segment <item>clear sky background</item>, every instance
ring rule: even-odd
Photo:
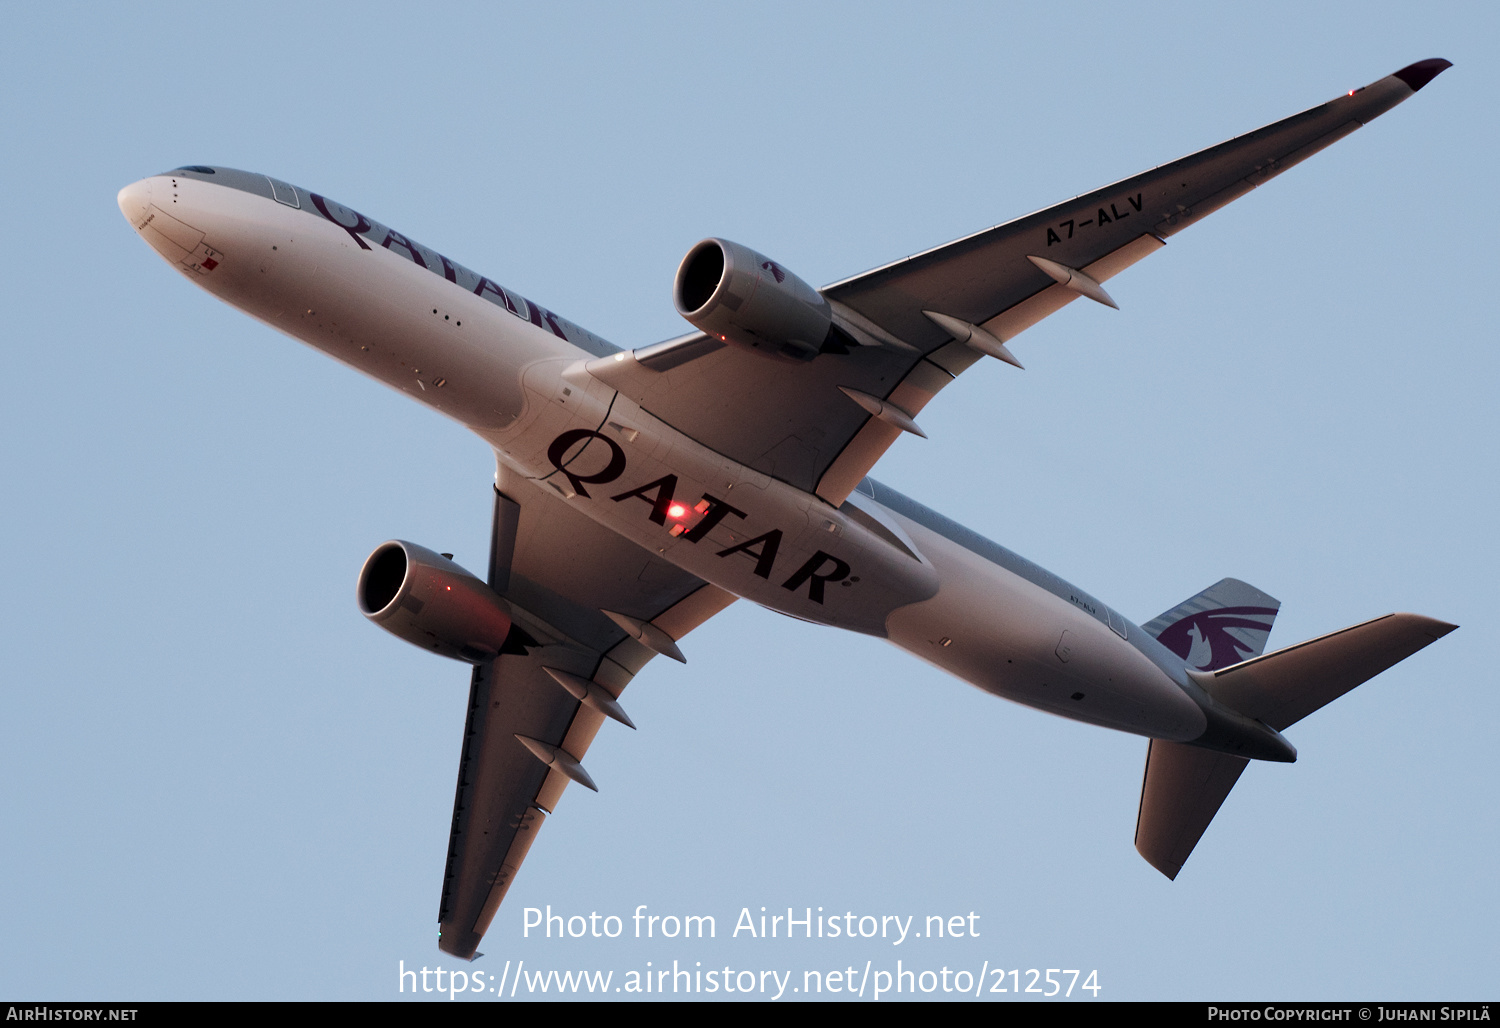
[[[1092,968],[1112,999],[1493,998],[1496,990],[1496,478],[1495,187],[1500,14],[1475,4],[476,5],[415,14],[409,5],[16,5],[0,43],[0,162],[10,203],[0,260],[8,397],[0,407],[0,525],[9,544],[0,616],[0,997],[35,999],[396,999],[399,967],[451,967],[434,934],[469,675],[366,624],[353,602],[360,562],[383,539],[407,538],[484,567],[493,463],[466,431],[197,291],[134,235],[114,205],[120,186],[185,162],[261,170],[347,202],[625,347],[680,334],[669,291],[678,260],[707,234],[743,241],[820,285],[1064,199],[1303,109],[1429,56],[1456,64],[1405,105],[1190,230],[1109,284],[1123,311],[1078,302],[1017,339],[1024,372],[987,360],[950,386],[878,466],[876,476],[1050,568],[1141,623],[1228,574],[1282,599],[1273,648],[1397,609],[1457,621],[1462,629],[1289,731],[1299,763],[1251,766],[1174,884],[1146,865],[1131,846],[1146,742],[993,699],[885,645],[739,604],[686,639],[687,667],[656,661],[624,695],[639,732],[607,724],[586,759],[602,793],[570,789],[534,847],[472,970],[653,969],[812,970]],[[755,940],[730,937],[738,913],[762,908],[863,915],[979,914],[977,940]],[[548,905],[561,914],[713,914],[715,941],[523,939],[522,910]]]

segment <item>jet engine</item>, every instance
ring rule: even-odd
[[[838,352],[847,352],[827,301],[817,291],[764,255],[727,240],[710,237],[693,246],[679,266],[674,283],[674,302],[679,313],[698,329],[719,340],[779,360],[801,362],[813,359],[832,340]]]
[[[363,614],[382,628],[415,645],[447,657],[477,664],[493,659],[503,648],[513,624],[508,606],[488,585],[443,555],[405,541],[393,540],[380,545],[364,563],[357,585],[358,604]]]

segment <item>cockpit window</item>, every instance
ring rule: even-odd
[[[215,169],[205,166],[184,166],[175,170],[192,172],[204,174],[215,174]]]

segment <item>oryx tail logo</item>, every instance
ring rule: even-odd
[[[768,260],[761,263],[761,268],[770,272],[773,276],[778,284],[784,282],[786,274],[775,262]]]
[[[1159,634],[1158,641],[1194,668],[1201,671],[1217,670],[1239,662],[1248,656],[1259,653],[1264,645],[1264,635],[1270,632],[1277,609],[1267,607],[1233,606],[1200,611],[1176,621]],[[1232,629],[1247,633],[1263,633],[1254,645],[1230,634]]]

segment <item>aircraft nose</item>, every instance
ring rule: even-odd
[[[150,179],[144,179],[126,186],[117,193],[117,203],[122,213],[134,228],[139,229],[147,215],[150,204],[151,190]]]

